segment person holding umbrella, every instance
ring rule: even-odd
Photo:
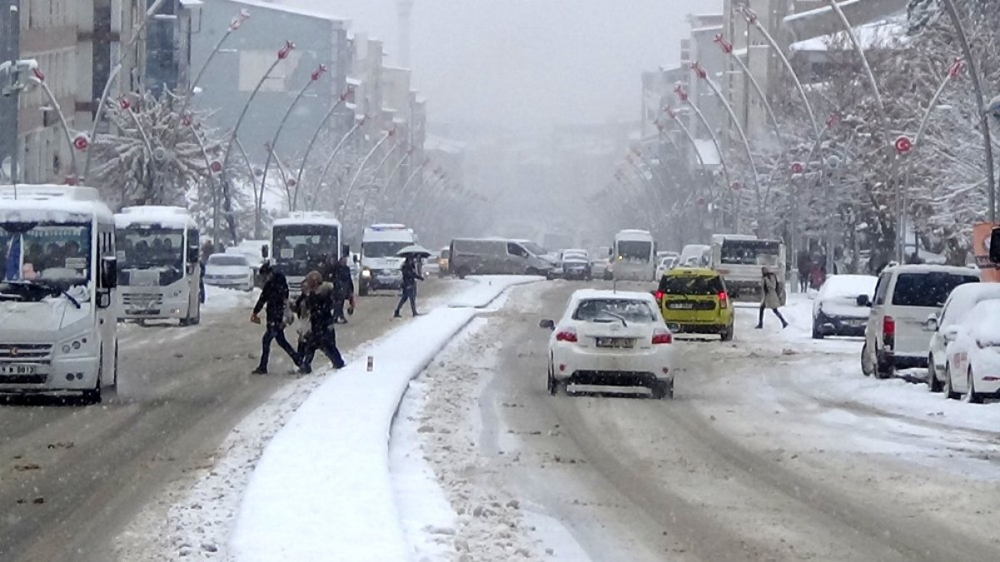
[[[417,281],[425,279],[418,273],[417,260],[431,256],[430,252],[416,245],[404,248],[397,253],[397,255],[405,258],[402,268],[402,292],[400,300],[394,313],[394,318],[401,318],[401,308],[409,301],[413,317],[419,316],[416,305],[417,287]]]

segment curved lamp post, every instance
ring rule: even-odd
[[[58,101],[46,82],[44,73],[36,67],[32,69],[33,76],[31,80],[41,87],[49,101],[59,117],[70,154],[72,168],[71,183],[75,183],[79,177],[79,172],[76,154],[76,150],[85,150],[90,146],[91,140],[84,135],[79,135],[74,139],[71,133],[65,116]]]
[[[364,170],[367,163],[379,148],[391,137],[395,134],[395,126],[384,134],[382,138],[378,141],[366,155],[359,166],[358,169],[348,187],[339,213],[342,218],[345,212],[354,188]]]
[[[270,148],[264,167],[261,182],[265,186],[273,154],[281,134],[288,119],[296,106],[303,97],[309,88],[321,78],[326,73],[327,69],[326,65],[320,64],[311,74],[309,79],[306,83],[299,91],[285,112],[275,131],[269,144]],[[291,197],[289,197],[289,205],[293,207],[293,202]]]
[[[296,186],[302,186],[302,176],[312,150],[320,135],[336,111],[348,98],[348,92],[346,91],[339,96],[337,103],[333,104],[319,124],[310,141],[303,156],[301,165],[296,176]],[[297,202],[298,188],[296,192],[295,202]]]
[[[324,180],[336,157],[339,152],[346,143],[349,138],[351,137],[363,126],[367,119],[367,114],[356,121],[353,127],[346,133],[342,137],[328,158],[317,180],[312,194],[314,203],[317,199]]]

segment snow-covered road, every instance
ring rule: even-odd
[[[576,285],[559,282],[516,288],[504,307],[469,327],[416,382],[394,430],[393,465],[402,513],[416,557],[497,561],[518,558],[553,560],[973,560],[1000,559],[1000,533],[992,523],[1000,501],[998,452],[1000,404],[978,406],[946,401],[917,383],[865,379],[859,369],[860,340],[810,339],[810,300],[795,294],[786,312],[793,324],[783,332],[772,317],[766,330],[755,331],[757,308],[739,306],[735,343],[682,338],[677,344],[680,358],[676,400],[666,402],[598,394],[550,397],[544,387],[546,333],[536,328],[539,318],[556,316]]]

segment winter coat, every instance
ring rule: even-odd
[[[345,265],[337,264],[334,269],[333,277],[331,280],[333,284],[336,297],[342,300],[347,300],[354,292],[353,275],[349,266]]]
[[[254,314],[259,314],[261,310],[266,308],[266,312],[269,323],[277,323],[283,321],[286,307],[286,302],[289,296],[288,284],[284,275],[278,271],[274,271],[271,275],[270,278],[264,285],[258,300],[253,310]]]
[[[762,303],[766,308],[775,309],[781,307],[781,296],[783,290],[776,275],[772,273],[768,273],[762,277]]]
[[[414,288],[418,279],[423,281],[423,277],[418,274],[415,263],[412,261],[406,261],[402,267],[402,284],[403,288]]]
[[[329,282],[324,282],[312,293],[305,296],[304,307],[309,321],[310,331],[313,333],[320,333],[329,330],[334,322],[333,312],[334,284]]]

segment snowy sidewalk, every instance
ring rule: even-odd
[[[231,544],[235,559],[241,562],[282,560],[397,561],[409,559],[409,552],[396,506],[388,466],[388,445],[391,422],[410,380],[421,372],[438,352],[485,307],[511,286],[537,280],[529,277],[478,278],[475,286],[451,299],[447,307],[438,308],[394,331],[363,354],[374,358],[374,370],[367,371],[366,361],[358,360],[328,379],[305,402],[268,445],[255,470],[245,494]]]

